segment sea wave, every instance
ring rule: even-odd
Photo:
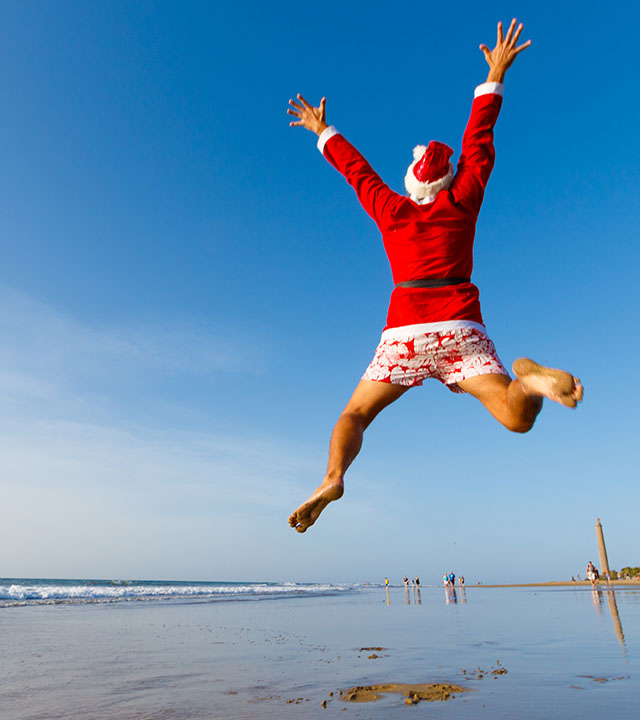
[[[357,586],[353,585],[303,583],[284,582],[280,583],[256,582],[239,583],[235,582],[182,582],[160,581],[92,580],[32,580],[0,579],[0,607],[23,605],[67,603],[99,603],[133,601],[174,600],[201,601],[262,599],[330,595],[354,591]]]

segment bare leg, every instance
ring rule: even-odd
[[[363,433],[380,411],[399,398],[408,388],[403,386],[365,380],[360,380],[350,400],[335,426],[331,437],[327,472],[322,483],[307,500],[294,511],[289,518],[289,525],[301,533],[305,532],[316,520],[329,503],[340,498],[344,491],[344,474],[360,451],[362,445]]]
[[[544,397],[573,408],[582,400],[583,388],[579,379],[564,371],[541,366],[528,359],[522,358],[514,362],[513,369],[518,378],[512,381],[507,375],[490,374],[473,377],[458,383],[461,388],[481,401],[493,416],[508,429],[514,432],[524,433],[531,429],[542,407],[542,402]]]

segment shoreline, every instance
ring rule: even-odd
[[[496,588],[539,587],[591,587],[590,580],[582,580],[580,581],[551,581],[527,583],[482,584],[456,585],[456,589],[461,588],[467,589],[476,588]],[[640,588],[640,580],[613,580],[611,581],[602,581],[596,584],[592,589],[604,589],[615,586],[624,586],[622,587],[634,586]]]

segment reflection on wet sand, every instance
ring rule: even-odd
[[[612,619],[617,638],[621,646],[626,650],[626,643],[614,590],[610,587],[603,590],[599,589],[595,589],[591,591],[592,600],[598,614],[602,616],[602,607],[604,592],[606,594],[610,615]]]
[[[457,600],[458,601],[456,592],[455,587],[450,586],[446,586],[444,590],[445,594],[445,602],[447,605],[452,604],[457,604]]]
[[[598,613],[600,616],[602,613],[602,604],[603,594],[601,590],[595,590],[595,589],[591,591],[592,602]]]
[[[626,650],[626,641],[622,625],[615,592],[610,586],[603,589],[599,588],[591,590],[591,596],[594,607],[599,615],[602,615],[603,603],[605,592],[609,610],[616,636],[621,646]],[[466,587],[445,586],[444,591],[445,605],[453,605],[459,602],[464,605],[467,601]],[[410,589],[405,583],[404,590],[404,601],[406,605],[411,605],[413,596],[413,603],[422,605],[420,587],[413,584]],[[385,587],[385,593],[386,605],[391,605],[389,587]]]
[[[405,605],[410,605],[413,597],[413,604],[422,604],[421,601],[420,587],[413,584],[411,590],[409,590],[409,586],[405,585],[404,590]],[[388,590],[387,592],[387,604],[389,604]]]
[[[622,647],[626,648],[625,638],[618,609],[614,590],[612,589],[607,590],[607,598],[610,612],[617,638]]]

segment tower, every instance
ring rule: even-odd
[[[602,526],[599,518],[596,518],[596,522],[595,526],[598,545],[600,564],[600,568],[601,574],[610,573],[607,554],[604,538]]]

